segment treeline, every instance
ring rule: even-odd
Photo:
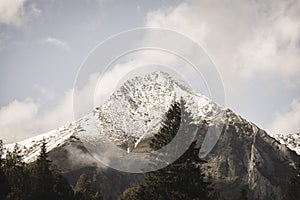
[[[98,200],[102,199],[100,195],[93,190],[90,182],[85,174],[80,175],[76,185],[73,189],[66,179],[61,174],[57,166],[53,165],[48,158],[48,154],[46,150],[46,144],[45,140],[41,145],[41,151],[36,161],[28,164],[24,162],[20,147],[17,144],[12,152],[7,152],[5,158],[2,158],[3,152],[3,144],[0,139],[0,197],[1,200],[57,200],[55,199],[64,200]]]

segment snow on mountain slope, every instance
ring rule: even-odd
[[[40,152],[40,145],[44,139],[47,143],[47,151],[51,151],[51,150],[60,146],[76,132],[76,123],[74,122],[57,129],[52,130],[43,134],[38,135],[34,137],[32,137],[17,143],[20,147],[24,156],[24,161],[26,162],[30,162],[35,160],[39,154]],[[3,147],[8,151],[13,151],[14,147],[16,144],[14,143],[12,144],[7,144]]]
[[[296,133],[298,134],[289,134],[287,135],[279,134],[271,136],[273,137],[282,144],[284,144],[290,149],[294,151],[299,155],[300,155],[300,133]]]
[[[98,108],[95,114],[100,123],[100,133],[104,134],[116,142],[122,143],[124,137],[144,138],[155,133],[159,130],[162,117],[166,112],[174,99],[178,100],[182,97],[186,102],[187,106],[187,110],[191,112],[195,120],[198,121],[201,119],[211,120],[219,113],[221,113],[222,109],[218,107],[215,103],[206,97],[195,92],[184,83],[176,80],[166,73],[162,72],[156,72],[142,76],[138,76],[130,80],[126,81],[124,85],[119,88],[107,101],[104,105]],[[121,141],[117,141],[119,137]]]
[[[119,147],[129,140],[134,140],[135,146],[142,139],[159,131],[161,121],[163,116],[167,111],[173,100],[178,100],[182,97],[186,101],[187,107],[196,121],[203,119],[210,121],[217,115],[223,111],[216,103],[204,96],[194,91],[182,81],[176,80],[168,74],[164,72],[157,71],[152,73],[141,76],[137,76],[130,80],[127,80],[118,90],[117,89],[103,105],[97,108],[91,113],[80,119],[65,126],[23,141],[18,143],[22,148],[25,157],[25,161],[29,162],[35,159],[39,152],[39,147],[43,139],[46,140],[49,151],[64,144],[66,140],[72,136],[77,137],[79,133],[84,140],[86,134],[90,137],[107,137]],[[81,127],[88,127],[89,123],[95,123],[95,116],[97,120],[97,126],[90,124],[93,129],[86,128],[84,129]],[[8,144],[4,147],[10,151],[13,149],[14,144]]]

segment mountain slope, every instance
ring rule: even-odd
[[[220,189],[222,194],[229,199],[235,199],[237,194],[240,194],[241,190],[248,187],[248,193],[254,199],[282,199],[282,192],[285,186],[287,178],[290,174],[291,169],[300,161],[300,157],[295,152],[288,149],[286,145],[280,143],[270,136],[264,131],[260,129],[255,125],[240,117],[235,114],[230,110],[226,111],[227,122],[226,126],[218,142],[212,151],[206,158],[207,163],[204,166],[206,174],[211,176]]]
[[[158,132],[162,118],[170,106],[172,100],[179,100],[182,96],[187,104],[187,108],[193,115],[194,119],[198,122],[204,119],[209,121],[224,110],[217,106],[218,105],[206,97],[193,91],[184,82],[174,79],[166,73],[162,72],[154,72],[140,77],[136,77],[127,81],[116,91],[110,97],[103,105],[97,108],[91,113],[78,120],[60,128],[54,130],[32,138],[22,141],[18,143],[22,148],[27,162],[33,161],[38,154],[38,145],[45,138],[49,152],[56,147],[63,145],[65,140],[72,136],[79,137],[84,142],[91,143],[107,138],[118,146],[131,150],[142,140]],[[5,146],[9,150],[13,149],[14,144],[9,144]]]

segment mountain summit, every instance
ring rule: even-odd
[[[152,136],[159,131],[162,118],[174,100],[184,99],[188,110],[192,115],[195,124],[199,126],[196,142],[205,145],[209,128],[217,126],[217,121],[221,121],[224,125],[219,140],[211,151],[205,158],[203,169],[204,173],[211,178],[224,197],[230,199],[236,199],[235,194],[239,194],[242,189],[246,188],[254,199],[265,199],[271,197],[275,199],[280,199],[288,177],[295,164],[300,162],[300,157],[285,145],[272,137],[252,123],[244,119],[230,110],[222,108],[206,97],[195,92],[183,82],[175,79],[165,72],[155,72],[142,76],[138,76],[126,81],[119,89],[114,92],[104,104],[82,118],[65,126],[35,137],[19,142],[23,152],[26,162],[34,161],[39,153],[39,146],[42,140],[46,140],[53,162],[60,166],[72,184],[79,172],[85,172],[91,176],[95,183],[100,185],[102,192],[106,190],[107,198],[111,193],[118,195],[129,185],[133,185],[142,180],[144,175],[126,174],[112,170],[100,164],[89,154],[82,143],[87,142],[96,145],[99,140],[107,138],[116,145],[128,151],[139,152],[147,143]],[[124,181],[122,185],[117,185],[112,193],[111,188],[120,181]],[[4,146],[9,150],[13,149],[14,143]],[[100,181],[106,179],[106,184]]]
[[[101,139],[105,137],[118,146],[130,151],[137,146],[140,141],[149,137],[158,132],[162,118],[171,105],[172,101],[182,98],[186,101],[188,111],[191,112],[196,122],[203,120],[210,121],[225,111],[211,100],[204,96],[194,91],[183,81],[177,80],[165,72],[158,71],[141,76],[137,76],[130,80],[127,80],[119,89],[114,92],[102,106],[95,108],[94,111],[78,120],[67,125],[43,134],[42,134],[17,143],[22,147],[26,162],[34,161],[39,152],[39,145],[44,138],[48,146],[48,151],[63,145],[65,141],[71,138],[79,138],[88,142],[93,142]],[[9,144],[5,146],[9,150],[13,149],[14,144]]]

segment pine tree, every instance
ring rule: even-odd
[[[74,189],[75,197],[75,199],[80,200],[100,200],[101,198],[98,193],[94,191],[91,185],[91,183],[88,178],[86,174],[82,174],[78,179],[78,180]]]
[[[180,134],[176,141],[168,151],[175,155],[166,155],[171,156],[178,155],[179,151],[182,151],[184,149],[180,149],[184,146],[190,146],[196,134],[197,130],[197,126],[193,122],[191,115],[187,110],[185,101],[181,98],[180,103],[175,101],[172,103],[170,108],[166,114],[162,123],[162,126],[159,132],[156,134],[154,136],[150,143],[150,148],[154,150],[158,150],[163,147],[169,144],[174,138],[178,134]],[[181,157],[181,159],[192,159],[188,156],[184,156],[186,157]],[[179,162],[178,158],[176,162]]]
[[[0,199],[4,199],[6,196],[10,191],[10,189],[7,178],[4,172],[3,165],[4,164],[3,161],[3,157],[2,159],[3,153],[3,143],[1,139],[0,141]]]
[[[33,187],[32,194],[32,199],[55,199],[57,196],[53,189],[55,182],[52,172],[50,168],[51,166],[51,162],[48,158],[48,152],[47,154],[46,143],[44,139],[41,145],[41,152],[33,166],[32,173],[33,178],[33,182],[34,182],[32,186]]]
[[[284,198],[285,200],[289,200],[300,199],[300,167],[298,164],[296,167],[293,171],[289,177],[287,181],[287,185],[285,191]]]
[[[199,148],[195,148],[196,144],[194,141],[191,146],[178,160],[166,167],[160,170],[148,173],[146,176],[146,185],[143,187],[148,199],[149,196],[152,199],[208,199],[208,183],[204,180],[204,176],[201,172],[200,165],[201,167],[201,162],[198,158],[198,154]],[[184,184],[184,187],[181,186]]]
[[[41,199],[46,200],[51,199],[70,200],[74,199],[73,191],[66,179],[62,177],[58,168],[51,164],[51,162],[48,158],[48,154],[46,150],[46,143],[44,140],[41,146],[41,151],[37,161],[26,165],[23,161],[23,157],[21,149],[17,143],[15,146],[13,152],[7,152],[6,159],[3,160],[0,156],[0,199],[13,200],[34,200]],[[0,142],[0,155],[2,155],[2,151],[3,147],[1,140]],[[5,180],[7,176],[7,183]]]
[[[171,106],[164,117],[164,121],[162,122],[162,126],[157,134],[155,134],[153,139],[151,140],[150,144],[150,148],[154,150],[158,150],[168,144],[176,135],[178,131],[180,126],[181,116],[181,108],[179,103],[175,101],[171,104]]]
[[[68,182],[61,174],[57,166],[53,165],[51,161],[48,158],[48,154],[46,146],[46,142],[47,141],[43,140],[41,146],[41,150],[36,162],[32,163],[29,167],[31,172],[32,188],[30,189],[31,195],[30,199],[36,200],[41,199],[46,200],[51,199],[70,200],[74,199],[73,191]]]
[[[26,199],[28,198],[26,193],[24,193],[29,185],[28,183],[28,179],[26,171],[26,166],[24,162],[23,161],[23,157],[22,152],[20,147],[17,143],[14,147],[14,148],[13,152],[7,152],[6,158],[4,164],[4,170],[6,175],[8,179],[8,183],[9,183],[11,189],[10,193],[6,196],[6,199]]]
[[[192,142],[192,143],[186,152],[178,159],[173,163],[164,168],[157,171],[150,172],[146,174],[146,183],[136,187],[128,189],[118,198],[121,199],[158,199],[156,200],[165,199],[207,199],[208,187],[208,183],[204,181],[204,176],[201,172],[200,168],[201,162],[198,156],[199,147],[196,149],[196,142]],[[184,140],[178,142],[178,145],[190,144],[195,132],[196,132],[197,128],[192,122],[193,120],[190,113],[186,111],[185,103],[182,99],[180,103],[174,102],[167,113],[160,131],[155,135],[150,144],[151,149],[157,150],[168,144],[176,135],[178,131],[185,134]],[[176,144],[173,150],[177,150]]]
[[[60,170],[56,167],[58,166],[52,165],[52,169],[51,170],[53,175],[54,183],[53,190],[56,194],[57,198],[61,200],[69,200],[74,199],[74,194],[72,189],[70,185],[66,179],[62,176]]]

